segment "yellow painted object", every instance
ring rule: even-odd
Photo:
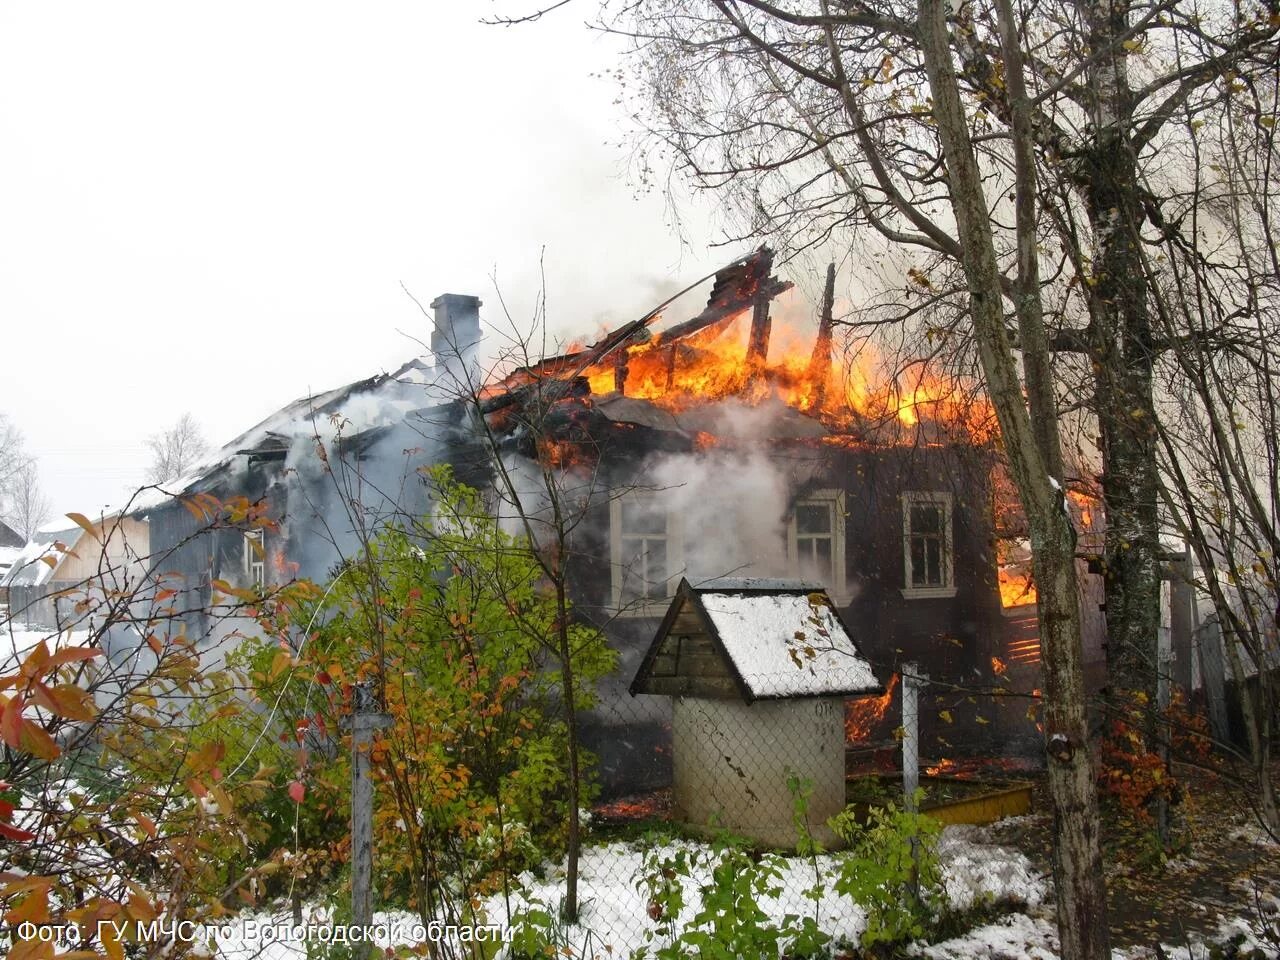
[[[1031,783],[1012,783],[1001,788],[975,796],[923,807],[921,812],[947,825],[958,824],[988,824],[1007,817],[1023,815],[1030,812],[1032,787]]]
[[[951,800],[926,802],[920,811],[946,825],[959,824],[983,825],[1007,817],[1027,814],[1031,811],[1032,784],[1024,781],[979,781],[943,776],[921,776],[921,784],[944,781],[962,782],[975,791],[971,795]],[[866,799],[851,800],[848,807],[857,822],[866,822],[871,808],[878,805],[877,801]],[[874,778],[886,787],[885,796],[900,804],[901,782],[899,776],[881,775]]]

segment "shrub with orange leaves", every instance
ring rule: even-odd
[[[500,530],[476,492],[436,471],[436,507],[431,517],[411,526],[388,528],[336,575],[316,613],[316,626],[301,653],[292,653],[288,671],[304,680],[287,699],[285,732],[299,731],[296,747],[310,745],[305,770],[290,777],[307,785],[301,808],[325,801],[324,779],[340,782],[349,776],[350,736],[337,737],[351,711],[353,687],[370,684],[392,725],[379,733],[370,750],[378,796],[374,816],[377,877],[382,902],[416,910],[425,920],[457,921],[468,913],[472,899],[509,886],[517,874],[541,859],[562,853],[566,818],[566,727],[552,642],[556,629],[556,604],[543,585],[540,568],[527,543]],[[594,681],[613,666],[614,656],[599,632],[576,624],[571,629],[577,686],[572,697],[579,709],[592,703]],[[254,661],[261,677],[282,652],[264,643]],[[270,703],[286,672],[258,691]]]
[[[1148,707],[1148,698],[1144,692],[1121,693],[1117,699],[1127,705],[1112,718],[1102,743],[1102,768],[1099,786],[1141,821],[1150,820],[1149,808],[1154,801],[1161,799],[1176,804],[1181,798],[1181,785],[1160,753],[1152,747],[1143,731]],[[1193,760],[1202,763],[1208,758],[1212,744],[1205,718],[1189,710],[1184,696],[1178,691],[1160,718],[1159,728],[1169,737],[1170,757]]]
[[[68,515],[84,532],[75,557],[96,573],[58,594],[61,628],[44,631],[19,626],[22,610],[0,624],[16,655],[0,667],[0,909],[6,925],[0,933],[0,951],[17,960],[53,960],[53,937],[17,935],[19,929],[79,929],[78,954],[119,959],[138,950],[141,923],[206,922],[226,914],[230,901],[248,898],[280,865],[278,858],[255,847],[261,829],[255,813],[269,786],[253,769],[240,769],[228,751],[224,731],[257,723],[243,696],[245,680],[218,658],[205,655],[212,639],[251,629],[276,629],[307,594],[310,585],[294,584],[276,591],[235,590],[206,612],[211,635],[187,635],[180,587],[156,558],[141,556],[128,539],[128,526]],[[204,493],[186,505],[201,531],[216,529],[263,530],[271,520],[242,498],[224,502]],[[174,943],[165,948],[174,957],[207,945]]]

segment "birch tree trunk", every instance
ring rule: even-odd
[[[1129,85],[1125,39],[1130,25],[1130,4],[1125,0],[1080,0],[1078,7],[1087,31],[1087,48],[1097,52],[1089,61],[1087,89],[1092,93],[1092,140],[1085,140],[1086,148],[1077,176],[1095,241],[1089,297],[1089,349],[1095,372],[1095,397],[1103,460],[1102,483],[1107,512],[1104,570],[1109,684],[1114,688],[1146,692],[1149,706],[1155,704],[1160,585],[1158,561],[1159,538],[1157,441],[1152,372],[1156,355],[1148,300],[1149,286],[1141,252],[1142,199],[1136,148],[1132,141],[1134,93]]]
[[[1055,810],[1053,855],[1061,954],[1064,960],[1107,960],[1110,954],[1096,793],[1089,763],[1075,561],[1075,534],[1064,502],[1055,406],[1049,385],[1030,375],[1025,405],[1011,343],[1004,322],[1000,276],[986,200],[955,73],[942,0],[921,0],[917,26],[933,99],[933,115],[942,144],[980,360],[999,422],[1011,471],[1029,522],[1039,600],[1049,784]],[[1020,231],[1018,316],[1026,370],[1047,371],[1048,357],[1035,282],[1034,233]],[[1017,145],[1019,224],[1033,223],[1034,171],[1027,144]],[[1009,7],[1001,10],[1005,36],[1006,76],[1021,73]]]

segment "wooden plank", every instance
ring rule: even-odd
[[[677,675],[677,662],[675,656],[663,652],[654,658],[651,669],[651,675],[657,677],[669,677]]]
[[[690,654],[682,651],[677,669],[680,676],[730,677],[731,673],[726,663],[718,654]]]
[[[686,604],[677,615],[669,632],[673,635],[679,634],[690,635],[705,635],[703,624],[701,619],[696,612]]]
[[[679,655],[681,659],[687,656],[717,656],[718,652],[710,637],[706,635],[686,635],[680,637]]]
[[[702,697],[710,699],[740,699],[740,694],[732,678],[725,677],[683,676],[681,677],[650,677],[640,685],[639,692],[649,694]]]

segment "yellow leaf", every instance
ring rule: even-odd
[[[131,918],[142,923],[148,923],[156,917],[156,912],[150,903],[146,898],[134,893],[130,895],[126,911]]]
[[[79,526],[83,530],[100,543],[101,539],[92,523],[84,516],[78,513],[69,513],[65,515]]]
[[[219,813],[225,816],[229,816],[233,814],[233,806],[230,797],[221,786],[215,784],[209,788],[218,805]]]
[[[60,749],[49,734],[38,724],[24,720],[21,728],[20,749],[44,760],[51,761],[57,758],[60,754]]]
[[[48,923],[50,919],[48,904],[49,886],[43,886],[28,893],[19,904],[5,915],[6,922],[13,926],[29,921],[38,924]]]
[[[35,701],[56,715],[72,720],[92,720],[97,714],[97,709],[91,697],[83,690],[73,684],[63,684],[50,688],[40,683],[34,683],[32,687],[32,694]]]
[[[270,673],[270,679],[274,680],[282,673],[292,665],[292,657],[287,653],[281,650],[276,652],[273,658]]]
[[[98,931],[101,942],[110,960],[124,960],[124,952],[118,936],[110,923],[99,924]]]
[[[47,942],[35,938],[25,940],[20,940],[11,947],[8,956],[9,960],[53,960],[54,952],[54,945],[51,940]],[[113,960],[122,960],[122,957],[118,957]]]

